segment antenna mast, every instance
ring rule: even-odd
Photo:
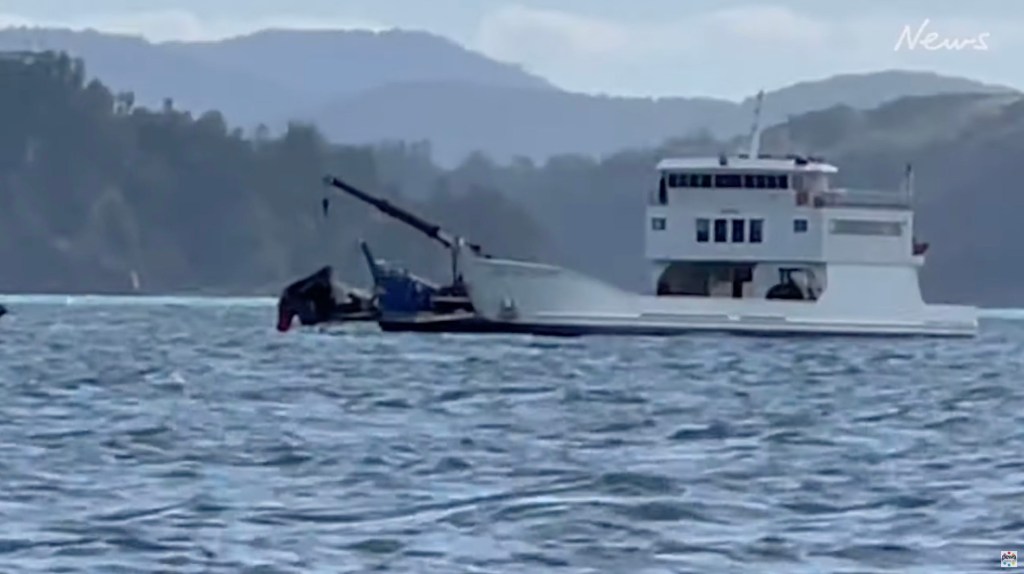
[[[904,183],[906,196],[908,200],[912,200],[914,193],[914,172],[912,163],[908,162],[905,167]]]
[[[751,127],[750,135],[749,154],[752,159],[756,159],[759,155],[761,132],[761,114],[764,91],[763,89],[758,92],[756,97],[753,123]]]

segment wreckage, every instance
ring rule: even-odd
[[[401,266],[375,257],[365,241],[359,243],[374,281],[371,293],[335,281],[329,265],[285,288],[278,301],[278,331],[288,331],[296,317],[302,325],[340,324],[354,322],[376,321],[383,331],[402,332],[495,332],[498,325],[478,317],[469,299],[458,265],[458,250],[468,248],[479,256],[487,257],[479,246],[446,231],[439,226],[389,202],[365,192],[334,176],[326,176],[324,183],[375,208],[381,212],[421,232],[447,249],[451,255],[451,282],[441,285],[416,275]],[[325,214],[329,204],[324,200]]]

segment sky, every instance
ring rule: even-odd
[[[740,99],[758,91],[837,74],[899,68],[932,71],[1024,88],[1024,1],[1018,0],[547,0],[0,0],[0,26],[34,25],[87,28],[146,36],[150,41],[217,39],[268,28],[412,29],[430,31],[499,60],[515,63],[571,91],[635,96],[707,96]]]

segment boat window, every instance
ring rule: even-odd
[[[716,219],[714,222],[714,242],[719,243],[727,242],[727,219]]]
[[[752,243],[762,243],[763,239],[763,227],[764,219],[750,219],[749,240]]]
[[[741,176],[737,174],[715,174],[715,188],[737,188],[741,187]]]
[[[756,187],[755,182],[756,184],[756,179],[754,175],[748,174],[744,176],[744,187],[752,189]]]
[[[764,189],[766,186],[766,176],[762,175],[755,175],[755,187],[759,189]]]
[[[793,222],[793,228],[795,233],[803,233],[807,232],[808,228],[808,221],[805,219],[795,219]]]
[[[663,217],[653,217],[651,220],[651,226],[653,230],[658,231],[666,229],[666,219]]]
[[[668,182],[668,186],[673,187],[678,187],[678,174],[670,173],[667,177]]]
[[[699,187],[706,188],[712,188],[712,179],[710,174],[701,174],[698,176],[694,176],[700,178],[700,183]]]
[[[741,243],[745,241],[745,220],[741,219],[733,219],[731,222],[731,241],[734,243]]]
[[[696,242],[705,243],[709,241],[710,225],[709,219],[703,218],[698,218],[696,221]]]
[[[666,182],[664,176],[660,181],[659,185],[658,196],[658,203],[662,205],[667,204],[668,195],[666,187]],[[674,174],[669,177],[671,186],[671,179]]]
[[[778,180],[777,176],[771,175],[766,176],[766,189],[778,189]]]
[[[779,183],[778,187],[781,189],[789,189],[789,178],[787,174],[778,176]]]
[[[895,221],[867,220],[855,220],[835,219],[830,221],[829,226],[831,234],[851,235],[901,236],[903,233],[903,223]]]

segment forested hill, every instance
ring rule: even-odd
[[[144,292],[272,294],[294,279],[330,262],[349,282],[369,281],[356,241],[365,237],[378,254],[444,280],[445,252],[411,230],[375,215],[368,207],[343,196],[334,200],[326,220],[320,210],[323,174],[334,173],[372,192],[378,192],[482,244],[494,254],[558,262],[636,290],[648,287],[643,258],[644,202],[653,185],[655,162],[664,155],[717,154],[731,145],[705,136],[668,142],[657,148],[624,151],[599,159],[575,155],[555,156],[541,164],[525,159],[497,165],[482,154],[473,154],[453,170],[436,166],[428,143],[354,147],[328,144],[313,127],[293,124],[282,137],[247,136],[229,129],[216,111],[196,117],[169,104],[158,111],[136,107],[130,94],[113,94],[99,82],[87,82],[83,63],[58,54],[0,59],[0,292],[131,292],[134,271]],[[763,150],[822,154],[840,167],[841,185],[896,189],[907,161],[917,167],[917,235],[932,244],[923,276],[926,296],[933,301],[960,301],[999,306],[1024,306],[1024,251],[1017,235],[1024,199],[1014,182],[1024,181],[1024,102],[1017,93],[907,97],[868,111],[841,106],[798,116],[765,131]]]
[[[754,107],[754,98],[741,101],[699,96],[701,80],[693,77],[684,94],[655,98],[589,94],[563,90],[513,64],[497,61],[446,38],[415,30],[265,30],[243,36],[207,42],[150,42],[143,38],[89,30],[0,28],[0,50],[39,47],[86,59],[91,73],[116,90],[132,90],[139,104],[157,108],[167,96],[195,114],[218,109],[230,125],[250,129],[265,123],[276,135],[289,119],[313,122],[331,142],[374,145],[382,140],[431,141],[434,161],[452,167],[476,150],[505,162],[519,155],[542,161],[554,154],[568,153],[601,156],[626,148],[653,146],[672,136],[704,131],[721,138],[747,132]],[[843,103],[856,109],[871,109],[900,97],[954,93],[1008,93],[1016,89],[923,71],[891,70],[837,75],[769,89],[764,117],[769,123]]]
[[[169,105],[160,111],[134,107],[131,94],[114,94],[98,81],[87,82],[84,63],[61,54],[4,54],[0,60],[0,270],[0,292],[130,292],[134,271],[144,292],[274,293],[287,282],[330,261],[353,280],[365,276],[356,241],[363,236],[385,256],[412,262],[419,271],[441,267],[443,253],[394,223],[369,216],[370,209],[348,198],[336,198],[326,221],[321,212],[322,176],[333,172],[372,192],[383,193],[400,202],[396,189],[381,182],[374,148],[328,145],[313,127],[294,125],[281,137],[247,139],[238,131],[229,132],[220,114],[213,111],[196,118]],[[432,182],[428,202],[412,207],[447,223],[497,250],[529,256],[539,253],[544,234],[499,193],[480,187],[469,197],[448,193],[440,182]]]

